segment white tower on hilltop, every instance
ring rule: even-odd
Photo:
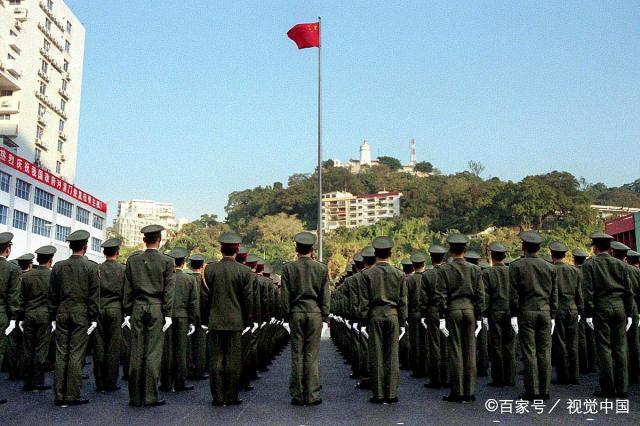
[[[411,142],[410,161],[410,166],[414,168],[417,163],[416,148],[416,144],[415,139],[412,138]]]
[[[365,139],[361,145],[360,148],[360,165],[371,165],[371,150]]]

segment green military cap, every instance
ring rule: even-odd
[[[272,266],[270,264],[266,263],[264,265],[263,273],[270,274],[273,272]]]
[[[498,242],[494,242],[489,245],[489,249],[491,252],[498,253],[506,253],[507,251],[506,247],[502,244]]]
[[[588,256],[588,254],[582,250],[580,249],[574,249],[572,252],[572,256],[576,258],[587,258]]]
[[[48,245],[38,248],[35,252],[36,254],[47,255],[51,255],[55,254],[57,250],[54,246]]]
[[[35,257],[35,255],[31,253],[26,253],[16,258],[16,260],[21,261],[32,261]]]
[[[238,254],[241,255],[246,255],[248,254],[248,250],[246,246],[242,245],[240,245],[238,250]]]
[[[112,238],[107,240],[100,246],[103,248],[115,248],[120,246],[121,244],[121,240],[117,238]]]
[[[165,228],[161,225],[155,224],[151,224],[153,225],[148,225],[142,228],[140,232],[144,234],[154,233],[163,231]]]
[[[401,260],[401,264],[405,266],[412,266],[413,264],[411,260],[412,259],[406,258]]]
[[[481,259],[481,255],[478,253],[474,251],[467,251],[469,252],[465,253],[464,258],[467,259],[477,260]]]
[[[364,257],[375,257],[375,251],[373,247],[371,246],[367,246],[360,252],[364,259]]]
[[[446,248],[443,247],[439,245],[431,245],[429,249],[429,253],[433,255],[437,255],[446,254],[447,252]]]
[[[258,263],[260,259],[259,260],[258,256],[251,254],[249,254],[246,261],[248,262],[246,263]]]
[[[237,244],[239,245],[242,241],[241,237],[239,235],[234,232],[230,231],[226,232],[225,232],[220,235],[218,241],[222,244],[232,245]]]
[[[568,247],[564,244],[563,243],[558,241],[553,241],[549,246],[549,248],[552,252],[565,253],[568,251]]]
[[[193,254],[187,259],[190,261],[203,261],[206,259],[200,254]]]
[[[595,232],[590,235],[590,239],[595,240],[608,240],[610,241],[614,239],[612,236],[607,234],[603,232]]]
[[[640,253],[637,253],[639,252],[633,250],[629,250],[628,252],[627,250],[626,257],[629,258],[640,258]]]
[[[410,259],[412,263],[423,263],[427,260],[426,259],[425,255],[421,252],[416,252],[411,255]]]
[[[625,252],[630,250],[630,247],[622,243],[617,241],[613,241],[611,244],[611,248],[614,250],[619,251],[625,251]]]
[[[549,263],[553,263],[553,260],[551,256],[547,255],[546,255],[542,257],[545,261]]]
[[[481,260],[478,264],[479,267],[484,270],[489,268],[492,266],[485,260]]]
[[[457,234],[452,234],[447,237],[447,243],[452,244],[467,244],[469,241],[468,237],[464,234],[456,233]]]
[[[187,257],[187,250],[183,248],[175,248],[169,252],[168,255],[173,258],[176,259],[182,259]]]
[[[393,248],[394,244],[393,240],[389,237],[385,236],[379,236],[381,237],[377,237],[373,240],[372,245],[374,249],[389,249]]]
[[[524,231],[520,232],[519,236],[521,240],[527,243],[534,244],[542,244],[544,240],[540,234],[536,231],[530,230],[526,231]]]
[[[11,232],[2,232],[4,233],[0,233],[0,244],[6,244],[11,242],[14,236]]]
[[[68,235],[66,239],[67,242],[80,241],[88,241],[90,237],[90,233],[84,230],[78,230]]]
[[[353,258],[354,262],[360,263],[364,262],[363,256],[362,255],[358,253]]]
[[[294,241],[299,244],[304,245],[311,246],[315,244],[317,238],[316,235],[310,232],[300,232],[294,236]]]

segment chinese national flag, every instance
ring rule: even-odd
[[[295,25],[287,32],[287,36],[294,41],[299,49],[318,47],[320,46],[319,21],[314,23],[303,23]]]

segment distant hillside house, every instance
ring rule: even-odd
[[[348,192],[334,192],[323,194],[322,199],[322,213],[323,227],[325,231],[330,231],[342,227],[351,228],[372,225],[384,219],[396,217],[400,215],[400,199],[403,193],[397,192],[392,192],[382,191],[375,194],[358,195],[354,195]]]

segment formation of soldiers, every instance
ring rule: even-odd
[[[591,234],[594,256],[577,249],[572,252],[573,266],[564,261],[569,247],[558,241],[549,244],[551,257],[537,256],[544,240],[536,231],[520,232],[523,248],[519,259],[509,261],[505,246],[497,241],[489,246],[490,262],[483,262],[477,253],[467,250],[469,239],[458,233],[447,238],[448,249],[435,244],[429,248],[429,267],[426,255],[418,252],[402,262],[402,271],[388,264],[394,241],[381,236],[355,256],[332,293],[331,337],[353,370],[350,377],[359,380],[357,388],[371,390],[371,403],[396,403],[400,367],[412,370],[412,377],[429,379],[424,387],[450,390],[442,399],[451,402],[472,402],[477,377],[491,374],[491,387],[516,386],[517,358],[521,358],[524,391],[518,398],[548,400],[550,384],[568,385],[578,384],[579,374],[594,372],[598,365],[600,387],[593,395],[604,398],[626,398],[629,382],[639,382],[640,254],[604,233]],[[551,379],[554,366],[557,378]]]
[[[490,263],[482,261],[478,254],[467,250],[468,237],[457,233],[447,237],[448,248],[432,245],[428,255],[415,253],[398,268],[389,263],[395,243],[388,237],[377,237],[355,257],[345,275],[339,278],[333,291],[327,266],[313,259],[316,236],[305,231],[294,236],[297,260],[284,264],[281,277],[273,276],[271,267],[246,250],[239,235],[229,231],[219,235],[222,259],[205,263],[205,257],[177,248],[166,254],[160,252],[162,226],[152,225],[142,228],[146,250],[131,254],[125,265],[118,263],[120,240],[111,238],[102,245],[106,260],[98,265],[85,257],[90,234],[79,230],[67,236],[72,256],[53,265],[55,246],[40,247],[34,256],[21,256],[16,265],[10,260],[13,234],[0,233],[0,331],[0,366],[6,353],[21,367],[25,391],[46,391],[52,387],[45,383],[45,369],[54,367],[54,405],[63,406],[89,403],[81,394],[85,356],[92,353],[97,391],[117,391],[121,364],[131,406],[158,406],[167,403],[158,393],[194,390],[187,380],[210,379],[213,406],[240,405],[239,390],[250,390],[260,371],[267,371],[271,361],[291,340],[291,405],[320,405],[319,347],[322,333],[331,322],[331,338],[352,367],[351,378],[359,379],[358,388],[372,391],[370,403],[397,403],[401,364],[411,369],[413,378],[430,378],[425,387],[451,389],[442,399],[451,402],[473,402],[477,376],[491,374],[493,387],[515,386],[518,351],[523,369],[524,399],[548,399],[554,365],[557,385],[577,384],[580,374],[594,371],[597,358],[600,387],[595,396],[625,399],[629,382],[639,381],[640,255],[602,232],[591,235],[594,256],[573,250],[574,266],[563,261],[569,248],[561,242],[550,243],[551,258],[537,256],[544,239],[535,231],[521,232],[522,256],[509,262],[505,246],[497,242],[489,245]]]

